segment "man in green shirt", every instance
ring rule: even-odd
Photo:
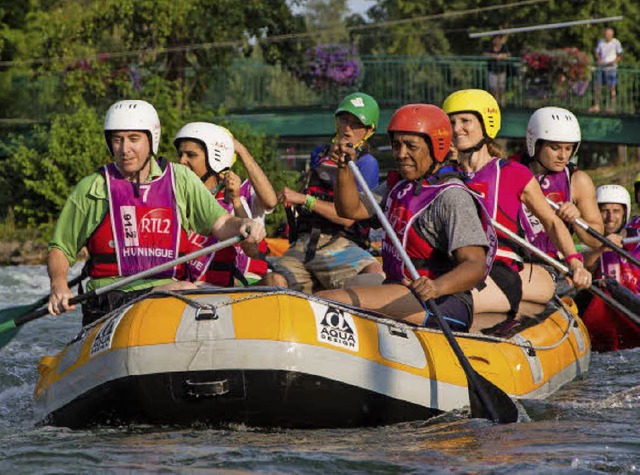
[[[49,312],[55,315],[74,309],[68,302],[74,296],[67,284],[67,274],[82,247],[88,246],[91,262],[88,290],[100,288],[126,276],[135,274],[177,258],[179,253],[188,253],[186,233],[192,230],[203,235],[213,234],[220,241],[241,233],[250,242],[258,242],[265,237],[264,227],[251,219],[232,217],[223,209],[194,173],[184,166],[155,159],[160,139],[160,122],[156,111],[150,103],[137,100],[125,100],[113,104],[106,115],[104,130],[107,147],[115,161],[81,180],[71,192],[57,222],[50,242],[47,266],[51,285]],[[176,280],[180,271],[174,269],[155,278],[141,280],[88,301],[83,308],[83,326],[153,287],[172,290],[191,288],[193,284]]]

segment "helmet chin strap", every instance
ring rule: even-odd
[[[369,128],[363,139],[353,145],[353,148],[357,150],[375,133],[375,125]],[[332,140],[332,144],[338,141],[338,135],[336,131],[336,135],[335,135]]]
[[[459,154],[460,153],[467,154],[471,154],[476,152],[480,150],[487,142],[486,141],[486,137],[482,136],[484,137],[475,145],[466,149],[458,149]]]
[[[418,196],[420,193],[422,188],[422,184],[424,180],[432,175],[436,167],[438,166],[439,162],[433,160],[430,166],[426,172],[420,177],[416,180],[417,185],[419,185],[414,188],[414,193],[413,191],[414,196]]]
[[[204,183],[211,177],[215,176],[215,175],[211,170],[207,169],[206,173],[201,177],[201,181]]]

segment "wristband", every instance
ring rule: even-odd
[[[568,262],[573,259],[576,259],[583,263],[584,263],[584,258],[582,254],[576,252],[565,257],[565,261]]]
[[[312,211],[316,204],[317,200],[314,196],[308,195],[306,195],[305,202],[305,207],[308,211]]]

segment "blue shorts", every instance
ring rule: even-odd
[[[595,73],[594,80],[595,83],[604,84],[611,87],[617,85],[618,81],[617,73],[617,69],[613,69],[605,70],[601,68],[597,68]]]

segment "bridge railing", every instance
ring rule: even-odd
[[[369,93],[383,106],[397,106],[413,102],[440,104],[449,93],[464,88],[488,89],[487,59],[482,57],[387,57],[361,57],[362,72],[359,84],[350,88],[328,88],[320,90],[312,88],[279,65],[269,65],[253,60],[236,60],[230,66],[212,68],[206,71],[193,71],[185,77],[207,75],[209,86],[202,103],[212,109],[222,108],[230,112],[247,112],[281,108],[303,108],[318,107],[330,109],[347,93],[359,90]],[[533,109],[545,105],[559,105],[580,113],[586,111],[593,105],[593,83],[582,83],[567,87],[557,84],[551,84],[542,76],[538,82],[525,76],[518,57],[504,61],[508,70],[504,102],[504,107]],[[0,104],[4,105],[1,118],[5,120],[39,120],[60,107],[55,99],[60,93],[62,75],[40,76],[36,79],[0,71]],[[619,85],[615,113],[620,114],[640,114],[640,69],[622,68],[618,70]],[[603,86],[601,110],[610,108],[608,89]]]
[[[362,61],[363,71],[359,85],[351,88],[318,90],[310,87],[279,67],[251,61],[237,61],[227,68],[209,71],[215,79],[215,93],[208,97],[214,104],[223,106],[230,111],[247,111],[266,108],[297,107],[317,106],[331,108],[346,94],[359,89],[374,96],[381,105],[394,106],[415,102],[441,104],[448,94],[459,89],[470,88],[488,89],[487,59],[482,57],[363,57]],[[591,80],[577,83],[550,84],[548,78],[540,77],[537,81],[525,75],[519,57],[506,60],[507,78],[504,102],[504,107],[533,109],[545,105],[558,105],[579,112],[587,111],[593,104],[594,85]],[[619,114],[637,114],[640,110],[640,69],[618,68],[617,102],[614,111]],[[602,110],[610,109],[608,90],[603,85],[601,105]]]

